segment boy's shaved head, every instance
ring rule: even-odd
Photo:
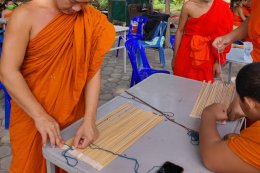
[[[258,102],[260,102],[260,63],[252,63],[243,67],[239,72],[236,79],[236,89],[239,96],[242,101],[244,101],[244,97],[249,97],[257,101]]]

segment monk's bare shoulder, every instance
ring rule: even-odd
[[[14,26],[19,28],[20,27],[25,27],[31,24],[32,8],[33,10],[31,3],[32,2],[27,2],[29,3],[26,3],[20,6],[14,10],[11,17],[8,22],[8,28],[10,24],[12,27],[14,24]],[[20,25],[21,23],[22,25],[22,26]]]
[[[183,4],[182,11],[182,12],[188,15],[189,17],[190,15],[194,9],[194,1],[187,1]]]

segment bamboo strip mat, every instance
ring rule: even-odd
[[[115,109],[97,122],[97,127],[100,133],[99,138],[93,143],[102,148],[113,152],[119,154],[121,154],[146,133],[151,129],[161,122],[164,118],[161,116],[156,115],[151,112],[145,112],[144,110],[140,109],[128,104],[123,104],[123,105]],[[101,150],[91,149],[89,146],[85,149],[76,149],[69,151],[70,154],[79,160],[89,164],[96,169],[100,170],[114,160],[117,156]],[[73,137],[66,142],[67,145],[72,146]],[[69,146],[64,145],[64,149]]]
[[[196,101],[194,105],[191,113],[190,116],[196,118],[200,118],[203,110],[204,110],[204,108],[214,103],[223,103],[227,108],[233,99],[235,92],[235,85],[231,83],[232,84],[226,84],[221,81],[216,81],[212,84],[203,82],[202,86]]]

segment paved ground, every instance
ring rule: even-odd
[[[105,103],[129,88],[130,79],[131,75],[131,66],[129,62],[127,62],[127,73],[123,73],[123,60],[122,55],[123,51],[121,51],[118,59],[115,56],[115,52],[110,53],[105,57],[104,64],[102,68],[102,80],[101,93],[100,97],[99,106]],[[11,157],[11,147],[9,137],[9,131],[4,129],[3,100],[3,95],[0,91],[0,173],[8,173]],[[150,50],[146,52],[149,59],[150,65],[154,68],[160,69],[162,67],[159,63],[159,56],[158,58],[159,53],[154,50]],[[171,49],[166,49],[165,52],[166,61],[168,70],[171,71],[171,67],[170,67],[172,55],[173,53]],[[238,70],[242,67],[238,65],[234,65],[233,72],[232,76],[235,76]],[[227,80],[227,65],[223,69],[223,76],[224,80]]]

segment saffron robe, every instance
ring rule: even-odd
[[[244,6],[242,6],[242,9],[245,16],[249,16],[251,12],[251,11],[250,7]]]
[[[85,100],[84,97],[84,89],[87,84],[93,77],[100,68],[105,54],[111,47],[115,39],[115,30],[112,24],[108,22],[107,17],[91,6],[86,6],[82,11],[71,15],[67,15],[61,13],[54,17],[46,27],[38,33],[36,37],[29,42],[21,72],[33,94],[49,115],[51,115],[60,125],[62,129],[69,125],[84,115]],[[12,146],[12,157],[10,173],[46,173],[46,165],[45,160],[42,155],[42,139],[40,134],[36,128],[33,120],[12,100],[11,118],[10,127],[10,138]]]
[[[218,36],[224,35],[232,30],[233,22],[232,14],[227,3],[221,0],[214,0],[210,9],[204,14],[197,18],[188,18],[188,19],[185,25],[184,31],[180,45],[178,51],[176,55],[175,64],[173,68],[174,75],[175,75],[202,81],[204,80],[209,81],[213,81],[213,65],[215,61],[219,59],[221,64],[225,63],[226,59],[226,53],[230,51],[230,47],[227,47],[223,53],[218,54],[218,52],[212,45],[213,40]]]
[[[233,25],[236,26],[240,26],[243,21],[241,17],[233,12]]]
[[[240,134],[240,135],[232,137],[228,140],[228,145],[233,152],[242,160],[247,163],[259,169],[260,171],[260,120],[257,121],[249,127],[243,130]]]
[[[251,3],[251,13],[248,27],[248,31],[249,37],[251,40],[253,44],[253,52],[252,50],[251,55],[252,57],[254,62],[260,62],[260,17],[259,13],[260,9],[260,1],[258,0],[252,0]]]

